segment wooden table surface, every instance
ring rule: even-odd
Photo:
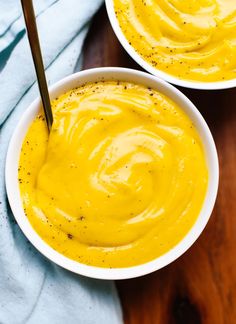
[[[220,166],[220,183],[217,201],[211,218],[205,230],[196,243],[185,254],[172,264],[152,274],[136,279],[118,281],[117,285],[123,307],[125,324],[134,324],[231,324],[236,323],[236,170],[236,89],[216,91],[204,91],[185,89],[179,89],[190,98],[200,111],[206,120],[213,134],[218,151]],[[84,68],[89,68],[103,66],[120,66],[141,69],[126,53],[117,40],[112,30],[104,6],[96,16],[84,46]]]

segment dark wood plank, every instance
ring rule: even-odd
[[[221,324],[225,323],[230,324],[236,323],[236,170],[236,89],[220,91],[204,91],[181,89],[196,105],[203,115],[210,127],[217,145],[220,163],[220,183],[219,192],[215,208],[209,223],[201,236],[191,249],[175,262],[161,270],[141,278],[116,282],[119,291],[124,311],[125,323],[130,324]],[[111,28],[104,8],[102,8],[95,18],[84,48],[84,68],[103,66],[122,66],[140,69],[125,52],[116,38]]]

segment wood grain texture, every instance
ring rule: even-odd
[[[150,275],[136,279],[120,281],[117,284],[123,307],[125,324],[231,324],[236,323],[236,170],[236,89],[220,91],[203,91],[184,89],[180,89],[191,99],[204,116],[213,134],[218,152],[220,164],[220,183],[217,201],[211,218],[202,235],[189,251],[169,266]],[[141,69],[125,52],[116,38],[110,26],[104,6],[96,16],[84,47],[84,68],[89,68],[101,66],[120,66]]]

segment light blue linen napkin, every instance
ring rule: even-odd
[[[15,222],[7,201],[4,179],[4,172],[6,152],[10,138],[19,119],[29,104],[38,94],[38,89],[35,83],[35,75],[27,39],[24,29],[24,24],[19,1],[15,0],[0,0],[0,133],[0,290],[0,324],[62,324],[66,323],[75,324],[117,324],[122,323],[122,314],[118,297],[113,282],[89,279],[69,272],[52,263],[37,252],[24,236]],[[89,26],[89,22],[94,14],[101,4],[102,0],[87,0],[83,1],[73,0],[37,0],[35,5],[44,61],[47,71],[47,76],[49,83],[53,83],[59,79],[73,72],[81,56],[81,48]]]

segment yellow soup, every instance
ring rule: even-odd
[[[208,180],[208,174],[202,144],[195,128],[188,116],[171,100],[157,91],[137,84],[111,81],[86,84],[70,91],[53,101],[54,122],[49,138],[42,113],[34,120],[27,134],[22,147],[19,166],[19,184],[25,212],[36,231],[51,247],[70,258],[86,264],[111,268],[131,266],[144,263],[160,256],[176,245],[189,231],[197,219],[205,197]]]
[[[172,75],[178,78],[193,81],[210,82],[226,80],[236,78],[236,0],[114,0],[115,12],[122,30],[128,41],[142,58],[155,68]]]

